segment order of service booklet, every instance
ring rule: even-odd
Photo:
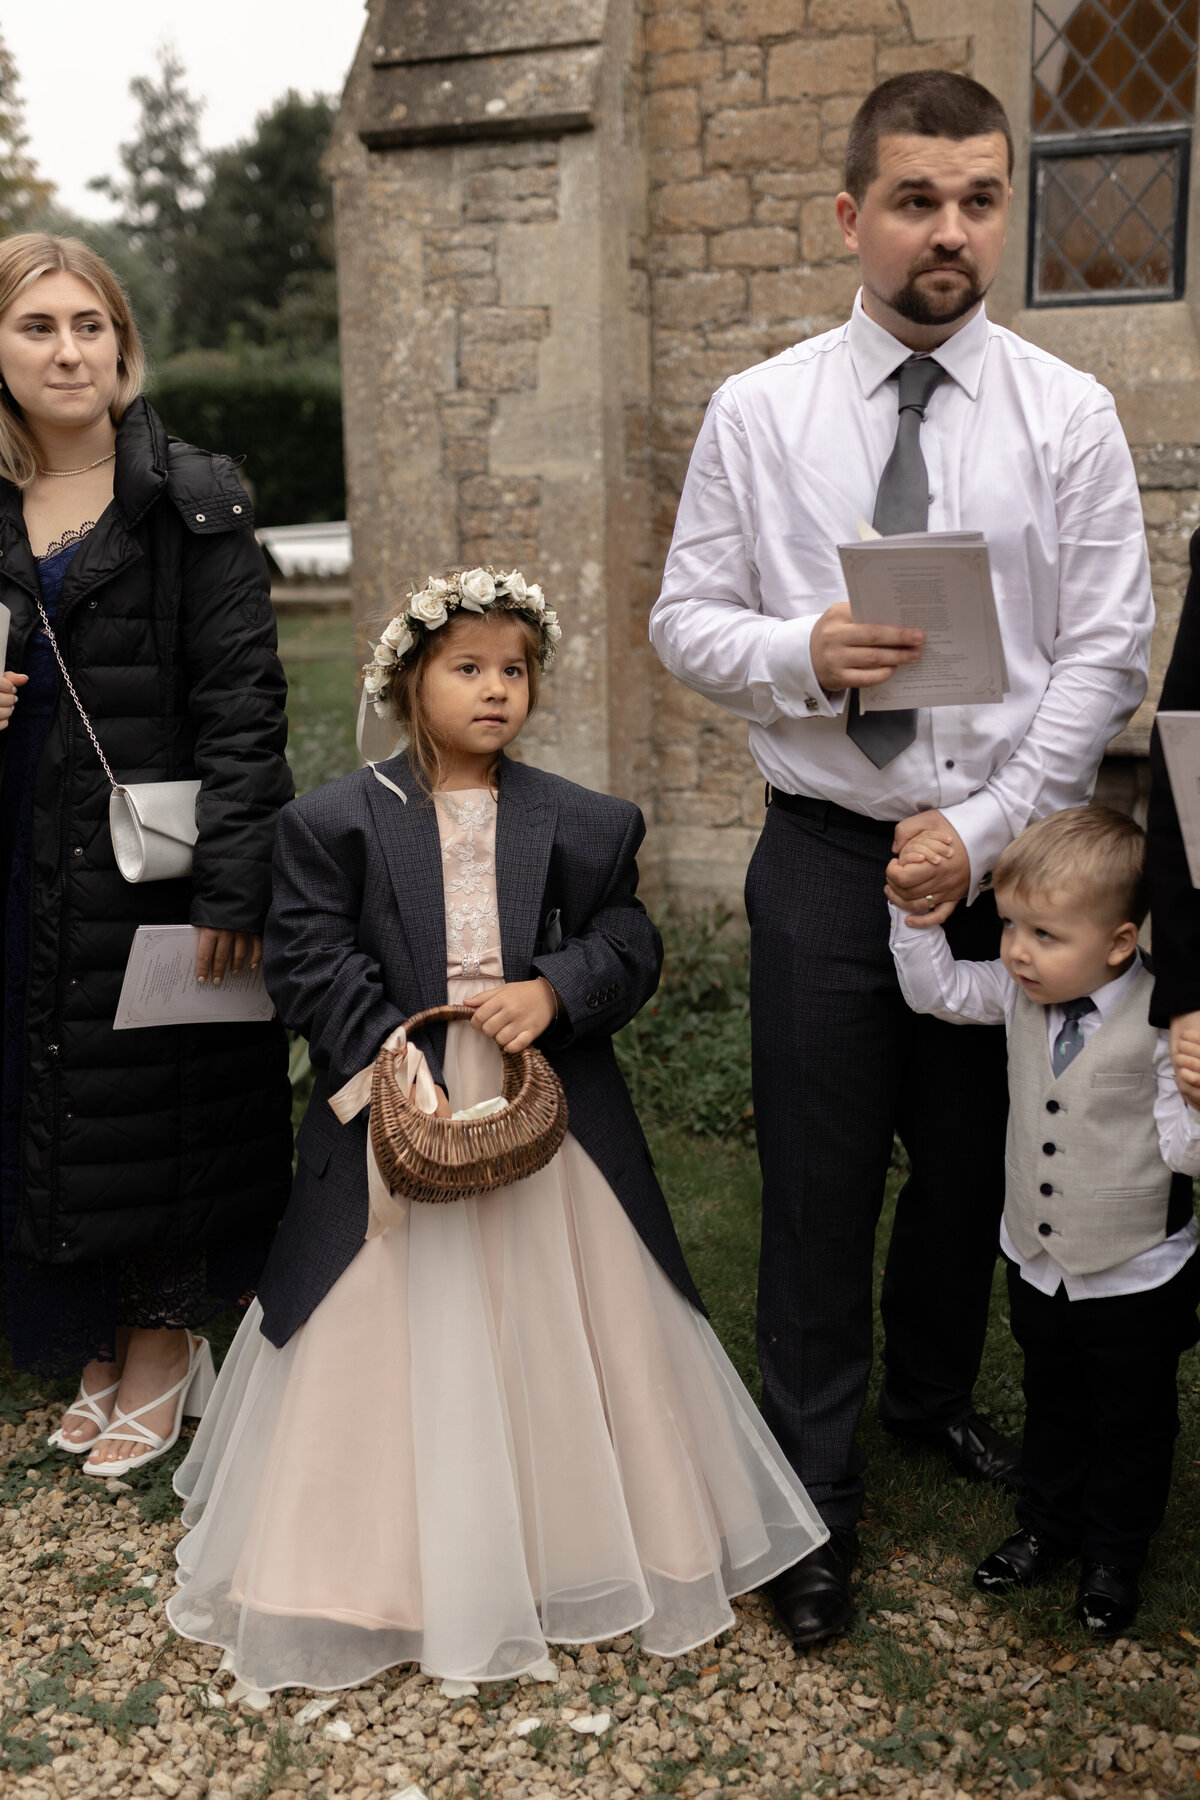
[[[852,614],[857,622],[920,628],[926,634],[920,662],[899,666],[885,683],[857,690],[862,713],[910,708],[1000,703],[1010,688],[993,591],[987,542],[980,532],[915,533],[880,536],[869,527],[859,527],[867,534],[861,542],[838,546]]]
[[[252,970],[248,964],[237,974],[227,973],[218,988],[210,981],[198,984],[194,972],[199,930],[187,924],[140,926],[135,935],[114,1020],[114,1029],[157,1027],[185,1024],[264,1022],[274,1017],[275,1009],[265,987],[262,966]]]
[[[1193,886],[1200,888],[1200,713],[1167,710],[1157,712],[1156,719]]]

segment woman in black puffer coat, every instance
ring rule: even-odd
[[[211,979],[260,956],[276,815],[293,790],[285,758],[284,692],[265,564],[254,539],[250,503],[228,460],[171,440],[139,390],[143,356],[126,300],[110,270],[80,243],[27,234],[0,243],[0,594],[12,617],[0,705],[0,858],[3,1008],[0,1197],[9,1327],[17,1366],[55,1373],[84,1365],[82,1394],[54,1438],[107,1476],[160,1452],[203,1398],[210,1358],[186,1329],[251,1291],[290,1186],[290,1102],[285,1037],[274,1023],[112,1030],[126,962],[137,925],[180,922],[202,927],[198,965]],[[109,785],[38,620],[40,597],[95,733],[119,781],[201,779],[192,878],[130,885],[116,871],[108,825]]]

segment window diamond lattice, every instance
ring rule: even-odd
[[[1035,134],[1088,133],[1190,123],[1194,109],[1199,0],[1034,0],[1033,89],[1033,125]]]

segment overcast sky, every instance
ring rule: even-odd
[[[205,104],[199,128],[206,148],[220,147],[250,133],[255,117],[291,86],[304,93],[340,91],[365,21],[364,0],[107,0],[0,0],[0,33],[17,62],[32,152],[41,175],[57,183],[57,203],[84,216],[103,217],[113,210],[103,197],[86,190],[89,177],[118,172],[118,145],[133,135],[138,111],[127,90],[132,76],[154,72],[157,46],[170,41],[184,63],[188,90]]]

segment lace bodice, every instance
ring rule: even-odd
[[[450,978],[485,976],[503,977],[495,866],[496,801],[488,789],[436,793],[435,801],[442,853],[446,920],[447,971]]]

